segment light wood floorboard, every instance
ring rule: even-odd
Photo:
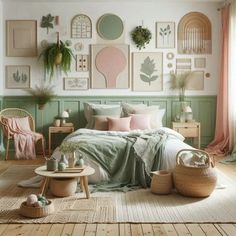
[[[236,236],[236,224],[184,224],[184,222],[181,224],[109,224],[0,224],[0,236],[71,236],[104,236],[108,235],[115,236],[180,236],[184,235],[201,236]],[[35,160],[18,160],[0,161],[0,174],[6,170],[12,165],[41,165],[45,163],[45,158],[39,157]],[[236,164],[226,165],[219,163],[220,158],[216,158],[216,167],[236,182]]]

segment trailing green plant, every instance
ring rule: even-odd
[[[36,86],[34,89],[32,88],[28,90],[27,91],[33,96],[35,103],[39,105],[39,109],[43,109],[43,106],[52,100],[56,95],[53,90],[54,87],[52,86]]]
[[[58,69],[66,74],[69,70],[70,71],[72,60],[74,56],[71,49],[64,43],[60,40],[58,40],[57,43],[52,43],[47,46],[42,52],[39,57],[39,58],[43,57],[44,66],[45,68],[46,74],[48,74],[50,79],[52,78],[54,74],[56,69]]]
[[[146,28],[143,28],[142,26],[138,26],[132,31],[131,35],[132,39],[136,45],[139,49],[140,51],[143,48],[145,48],[145,45],[149,43],[152,37],[152,34],[150,30]]]
[[[173,72],[171,73],[170,74],[170,89],[175,90],[179,90],[179,99],[180,101],[184,101],[185,99],[185,91],[190,79],[192,72],[186,72],[178,74]]]

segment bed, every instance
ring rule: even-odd
[[[158,169],[171,170],[175,167],[175,160],[177,152],[182,149],[193,148],[183,142],[184,137],[175,131],[166,127],[162,127],[158,129],[144,130],[133,130],[128,132],[110,131],[104,131],[89,129],[80,129],[66,137],[63,143],[70,142],[74,143],[78,142],[80,146],[78,154],[82,155],[86,165],[92,166],[95,170],[95,174],[89,177],[89,184],[95,184],[97,189],[101,191],[112,190],[124,190],[124,191],[141,186],[145,188],[150,185],[150,172]],[[61,153],[58,147],[53,153],[53,157],[60,159]]]
[[[175,166],[176,160],[175,160],[177,152],[182,149],[191,149],[192,147],[183,142],[185,137],[170,128],[163,127],[162,121],[166,110],[157,105],[149,106],[145,104],[131,104],[123,102],[120,104],[100,104],[84,103],[84,113],[87,123],[86,127],[78,130],[66,137],[62,144],[68,143],[79,143],[79,152],[83,157],[85,163],[95,169],[95,174],[89,177],[89,182],[96,185],[101,190],[110,190],[112,189],[119,190],[123,188],[130,189],[137,186],[149,187],[151,179],[150,172],[156,170],[172,170]],[[55,158],[60,159],[61,153],[58,147],[53,154]]]

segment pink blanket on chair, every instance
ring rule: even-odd
[[[29,124],[29,122],[28,117],[25,117],[21,118],[6,118],[8,124],[10,135],[13,136],[14,140],[15,152],[15,158],[18,159],[36,159],[35,144],[41,137],[42,139],[42,134],[31,131]]]

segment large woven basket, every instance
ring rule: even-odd
[[[157,194],[167,194],[171,193],[172,187],[172,173],[168,171],[162,170],[158,171],[150,172],[153,174],[151,184],[151,192]]]
[[[49,201],[49,204],[45,206],[39,207],[35,207],[27,206],[25,201],[21,203],[20,210],[20,214],[26,217],[31,218],[38,218],[47,216],[53,213],[54,211],[54,205],[52,201]]]
[[[211,159],[208,153],[204,151],[200,150],[187,149],[183,149],[178,152],[176,158],[176,166],[173,173],[173,177],[176,190],[181,194],[185,196],[196,197],[206,197],[210,195],[213,191],[216,185],[217,180],[217,176],[216,172],[214,168],[214,164]],[[207,157],[206,166],[197,167],[193,166],[186,166],[182,163],[180,161],[180,157],[182,153],[188,151],[193,153],[195,152],[199,154],[200,153],[206,156]]]

